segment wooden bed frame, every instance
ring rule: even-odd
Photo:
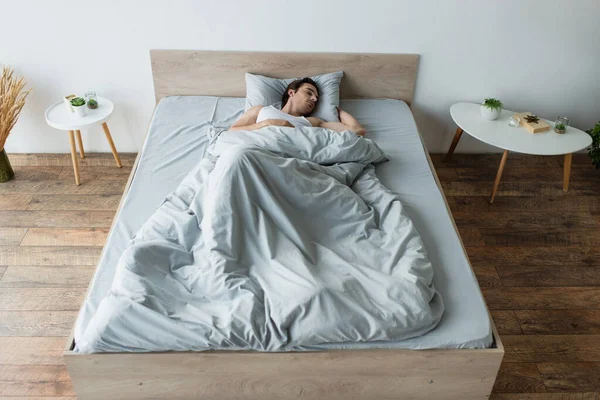
[[[73,352],[74,342],[72,334],[63,353],[78,399],[139,399],[143,398],[188,399],[340,399],[486,399],[490,394],[505,351],[490,315],[494,341],[493,347],[485,349],[436,349],[428,350],[388,349],[274,353],[222,351],[198,352],[111,353],[84,355]],[[392,98],[412,102],[419,56],[407,54],[281,53],[166,50],[150,50],[156,99],[171,95],[186,95],[245,96],[245,71],[277,77],[302,77],[343,69],[345,74],[341,87],[341,98]],[[127,193],[139,160],[139,153],[124,192]],[[429,155],[425,149],[438,186],[443,191]]]

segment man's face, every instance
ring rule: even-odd
[[[303,116],[307,116],[313,112],[316,106],[318,99],[318,92],[316,88],[311,84],[307,83],[303,83],[297,90],[296,92],[290,89],[289,92],[289,101],[291,101],[297,111]]]

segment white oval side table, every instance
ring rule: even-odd
[[[572,153],[582,150],[591,145],[592,139],[587,133],[576,128],[569,126],[564,134],[558,134],[554,132],[554,122],[545,120],[551,126],[550,130],[534,134],[529,132],[524,127],[512,127],[508,125],[508,120],[515,112],[507,110],[503,110],[499,118],[493,121],[485,120],[479,113],[480,105],[472,103],[458,103],[451,106],[450,111],[452,118],[458,127],[451,145],[446,156],[446,160],[451,157],[461,137],[463,131],[485,143],[504,149],[504,152],[498,170],[490,198],[490,204],[494,201],[509,151],[535,155],[565,155],[563,179],[563,192],[568,191],[570,173],[572,157]]]
[[[77,137],[81,159],[85,158],[85,154],[81,134],[81,129],[93,124],[101,124],[118,168],[122,168],[122,164],[119,156],[114,144],[110,131],[106,122],[114,110],[114,104],[109,100],[102,97],[98,97],[98,106],[95,110],[87,108],[87,115],[82,118],[78,118],[65,107],[63,100],[52,105],[46,110],[45,115],[46,122],[52,127],[61,130],[69,131],[70,146],[76,184],[80,185],[79,163],[77,157],[77,152],[75,144],[75,132]]]

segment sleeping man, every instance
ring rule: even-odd
[[[310,77],[296,80],[289,84],[282,97],[282,106],[281,111],[273,106],[256,106],[247,110],[236,123],[231,126],[230,130],[254,130],[269,126],[296,127],[321,127],[331,129],[338,132],[349,130],[363,137],[366,131],[359,122],[350,114],[338,108],[340,122],[326,122],[319,118],[308,116],[315,110],[319,97],[319,92],[316,84]]]

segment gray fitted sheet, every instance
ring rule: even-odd
[[[393,342],[343,343],[331,343],[306,349],[361,348],[404,348],[419,349],[442,348],[489,348],[493,341],[489,316],[479,287],[465,256],[441,194],[436,184],[411,112],[404,102],[393,100],[342,100],[341,107],[356,117],[367,129],[368,137],[376,141],[392,160],[377,166],[377,174],[382,183],[399,196],[423,239],[435,271],[434,284],[443,297],[446,309],[440,324],[433,330],[420,337]],[[134,179],[109,237],[87,297],[78,317],[75,329],[75,341],[82,334],[102,299],[110,289],[118,259],[128,245],[130,239],[161,203],[165,196],[176,188],[183,178],[203,156],[208,142],[211,125],[218,129],[232,124],[243,112],[245,99],[196,96],[175,96],[164,98],[158,105],[151,123]]]

